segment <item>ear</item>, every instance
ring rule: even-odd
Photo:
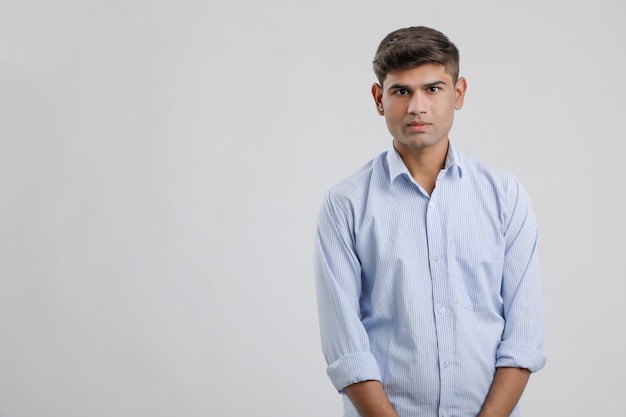
[[[371,88],[371,92],[374,99],[377,111],[380,115],[384,115],[384,108],[382,102],[383,93],[382,86],[377,83],[374,83]]]
[[[455,103],[455,109],[459,111],[462,107],[464,102],[465,93],[467,88],[467,84],[466,79],[462,77],[457,80],[457,82],[455,86],[455,96],[456,94]]]

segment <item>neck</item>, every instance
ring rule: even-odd
[[[430,194],[434,190],[437,177],[439,173],[444,167],[448,149],[448,139],[440,141],[432,146],[418,147],[409,147],[394,140],[394,147],[398,152],[409,172],[415,181]]]

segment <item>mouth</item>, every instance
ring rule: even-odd
[[[411,130],[420,131],[426,130],[431,125],[430,123],[422,122],[412,122],[407,125]]]

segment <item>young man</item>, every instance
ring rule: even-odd
[[[344,417],[492,417],[519,416],[517,404],[530,375],[544,366],[545,358],[541,351],[543,329],[535,218],[525,190],[515,176],[487,166],[457,151],[448,140],[454,113],[463,106],[467,80],[458,77],[459,52],[445,35],[429,27],[412,27],[392,32],[380,43],[373,63],[378,82],[371,87],[377,112],[384,117],[394,145],[344,181],[328,189],[319,219],[316,264],[316,281],[322,342],[330,379],[344,398]]]

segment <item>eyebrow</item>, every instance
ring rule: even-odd
[[[409,90],[412,88],[408,85],[402,84],[392,84],[392,85],[388,87],[387,91],[390,91],[396,89],[405,89]],[[448,85],[443,81],[439,80],[431,82],[422,85],[423,88],[427,88],[436,86],[441,85]]]

